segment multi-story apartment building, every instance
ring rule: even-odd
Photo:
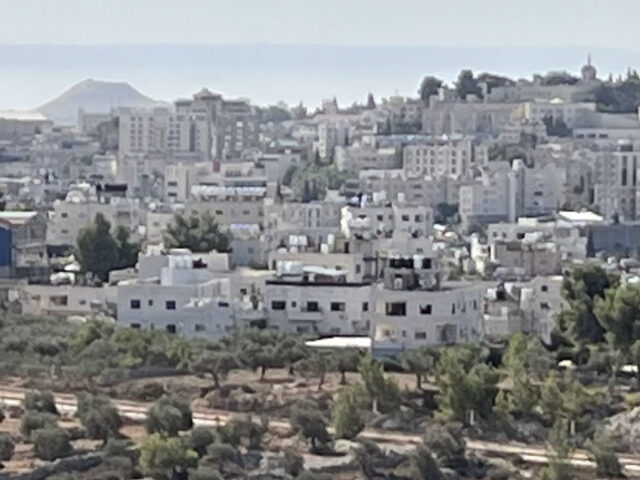
[[[339,170],[354,173],[364,170],[375,169],[385,170],[392,169],[396,169],[401,167],[401,160],[395,148],[375,148],[375,147],[359,143],[344,147],[335,146],[335,164]]]
[[[189,252],[176,250],[171,252],[167,258],[149,259],[154,263],[160,259],[160,277],[150,277],[144,274],[148,268],[140,268],[138,279],[134,281],[122,282],[117,286],[117,324],[134,328],[159,329],[189,337],[199,337],[216,339],[226,335],[234,326],[234,317],[231,301],[229,280],[225,278],[215,278],[215,274],[201,261]],[[149,269],[155,272],[157,268],[152,265]],[[145,262],[145,257],[140,257],[140,263]]]
[[[445,137],[439,139],[435,138],[427,143],[406,145],[403,149],[403,168],[409,176],[426,175],[434,177],[448,175],[455,177],[462,177],[468,175],[470,167],[485,164],[484,149],[476,147],[471,139],[467,138],[450,139]]]
[[[276,276],[266,282],[266,301],[268,321],[269,326],[284,331],[320,335],[369,335],[371,324],[371,316],[373,311],[371,307],[371,285],[367,283],[347,281],[347,272],[339,270],[310,265],[305,266],[300,262],[278,262]]]
[[[214,216],[217,222],[223,225],[242,224],[249,224],[262,225],[264,221],[265,210],[264,201],[266,193],[266,189],[262,187],[241,187],[237,188],[199,185],[191,188],[191,195],[186,205],[186,211],[187,215],[196,214],[202,214],[207,211]]]
[[[127,228],[135,239],[138,234],[138,227],[145,224],[145,213],[139,201],[134,199],[114,197],[112,198],[98,197],[90,191],[71,190],[64,201],[58,200],[53,203],[53,207],[49,214],[47,229],[47,245],[75,245],[80,231],[90,224],[100,212],[114,229],[120,226]]]
[[[391,237],[394,232],[405,232],[414,237],[430,236],[433,229],[433,212],[431,208],[421,205],[402,202],[389,203],[383,202],[374,202],[369,204],[361,200],[358,205],[346,205],[341,210],[341,231],[347,237],[366,238]]]
[[[432,177],[428,175],[409,176],[403,169],[396,170],[365,170],[360,172],[359,179],[359,187],[360,191],[371,194],[375,192],[385,192],[386,198],[395,200],[402,198],[409,203],[423,204],[434,209],[439,203],[459,204],[459,193],[460,181],[449,176]]]
[[[238,157],[244,149],[255,146],[257,142],[257,122],[255,110],[244,100],[224,100],[221,96],[204,89],[189,99],[182,99],[175,102],[174,109],[160,107],[150,110],[123,108],[118,109],[119,127],[119,150],[121,157],[133,153],[149,153],[165,151],[169,152],[196,153],[203,159],[216,159],[221,160]]]
[[[594,195],[594,203],[605,217],[610,219],[616,216],[622,219],[631,220],[640,218],[640,152],[638,146],[626,141],[620,141],[614,150],[598,152],[595,157],[595,163],[593,173]]]
[[[374,322],[373,333],[373,350],[382,353],[396,353],[405,349],[417,348],[427,345],[444,345],[459,342],[471,342],[480,340],[483,336],[483,298],[485,289],[483,285],[458,282],[444,282],[444,275],[437,258],[420,255],[412,256],[395,256],[384,259],[383,281],[375,286],[373,297]]]
[[[520,215],[540,215],[549,214],[557,210],[564,202],[566,186],[566,169],[549,164],[528,169],[521,160],[514,160],[512,168],[501,162],[497,162],[489,168],[483,168],[480,179],[460,186],[460,216],[464,229],[476,224],[483,224],[504,221],[515,222]]]
[[[318,147],[317,151],[320,158],[325,159],[333,158],[335,147],[346,145],[348,140],[349,124],[343,120],[324,120],[317,124]]]

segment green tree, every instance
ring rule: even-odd
[[[567,72],[550,72],[542,78],[541,84],[546,86],[565,85],[573,85],[579,81],[578,77],[572,75]]]
[[[468,95],[474,95],[480,98],[482,97],[482,92],[477,80],[474,76],[472,70],[462,70],[459,75],[455,85],[458,97],[464,100],[466,99]]]
[[[179,214],[175,215],[173,220],[167,227],[164,242],[166,248],[187,248],[195,253],[207,253],[213,250],[220,252],[225,252],[229,251],[231,239],[229,233],[223,230],[213,216],[207,211],[200,215],[193,214],[189,218]]]
[[[70,442],[70,434],[65,430],[58,427],[48,427],[34,432],[34,448],[36,456],[43,460],[51,461],[69,454],[73,449]]]
[[[222,441],[236,447],[243,446],[251,450],[261,450],[263,438],[268,431],[268,426],[269,422],[267,417],[261,417],[260,422],[256,422],[250,414],[245,416],[234,416],[223,426],[218,429]]]
[[[603,82],[595,94],[595,100],[599,111],[615,113],[637,113],[640,102],[640,78],[638,78],[637,72],[629,72],[626,79],[623,80]]]
[[[372,406],[372,410],[376,413],[379,411],[384,413],[398,409],[401,401],[399,388],[393,379],[384,377],[382,364],[370,355],[361,358],[358,369],[361,375],[364,387]]]
[[[116,266],[117,269],[121,269],[134,267],[137,263],[141,245],[130,241],[130,232],[125,226],[118,226],[115,231],[113,237],[117,247],[118,254],[118,258]]]
[[[332,407],[332,424],[335,430],[335,436],[339,438],[353,439],[365,428],[365,420],[363,415],[363,411],[367,406],[366,392],[361,384],[356,384],[346,388],[342,389]]]
[[[164,395],[148,409],[145,425],[148,433],[159,433],[171,436],[176,436],[181,431],[192,429],[193,424],[191,408],[188,403],[174,396],[170,396]]]
[[[485,72],[478,75],[477,80],[478,83],[485,83],[487,86],[487,92],[490,93],[492,89],[497,87],[512,86],[516,83],[511,79],[507,77],[502,76]]]
[[[575,267],[563,278],[562,292],[563,296],[569,307],[560,312],[557,318],[560,329],[564,332],[580,347],[590,343],[598,343],[603,341],[605,330],[596,317],[594,310],[596,299],[604,297],[607,289],[617,286],[619,281],[618,277],[605,271],[599,266],[589,265]]]
[[[411,480],[439,480],[443,478],[441,471],[436,461],[428,448],[423,445],[419,445],[410,456],[411,468]]]
[[[77,403],[78,407],[76,413],[81,423],[86,430],[89,438],[102,440],[106,444],[109,438],[116,437],[122,425],[122,420],[115,406],[108,397],[101,395],[93,395],[84,393],[77,395]]]
[[[614,288],[610,288],[605,291],[604,298],[596,297],[594,310],[596,318],[602,327],[612,334],[614,347],[628,353],[630,348],[636,340],[640,339],[640,286],[636,285],[619,285]]]
[[[189,449],[181,438],[173,437],[166,438],[156,434],[152,434],[145,439],[141,447],[141,453],[139,463],[144,473],[158,480],[170,480],[174,478],[185,478],[188,469],[197,466],[198,460],[198,456],[196,452]]]
[[[98,213],[92,223],[80,231],[77,241],[78,253],[78,259],[83,271],[92,273],[104,282],[108,279],[109,272],[117,267],[118,263],[118,245],[110,233],[111,225],[106,219],[103,214]]]
[[[430,96],[438,94],[439,89],[443,86],[443,81],[433,76],[425,76],[422,81],[418,90],[420,97],[426,106],[428,103]]]
[[[310,441],[312,451],[317,451],[320,445],[324,445],[329,442],[331,438],[327,430],[327,422],[315,402],[308,400],[304,400],[296,403],[291,410],[290,421],[290,425],[293,432],[298,434],[305,439]]]
[[[335,367],[335,358],[330,353],[316,350],[312,350],[310,354],[296,363],[296,368],[304,375],[314,376],[318,378],[318,384],[317,389],[320,391],[324,383],[327,372],[332,371]]]
[[[238,367],[238,362],[235,355],[230,352],[222,350],[205,350],[191,365],[190,369],[194,374],[199,375],[210,374],[214,382],[214,389],[220,388],[220,380],[225,378],[233,369]]]
[[[351,371],[357,371],[361,355],[357,349],[347,348],[342,348],[331,351],[336,363],[335,368],[340,374],[340,384],[344,386],[347,382],[346,377],[346,372]]]
[[[52,393],[48,391],[31,391],[26,394],[23,402],[25,410],[52,414],[57,415],[58,413],[54,397]]]
[[[20,432],[25,438],[30,439],[35,432],[42,429],[57,426],[57,417],[51,413],[47,413],[34,411],[28,411],[21,417]]]
[[[199,457],[203,457],[206,453],[207,447],[213,443],[215,439],[214,435],[210,429],[203,427],[195,427],[190,433],[186,441],[188,448],[196,452]]]
[[[15,449],[15,443],[11,436],[5,433],[0,433],[0,462],[5,462],[11,460]],[[2,463],[0,463],[0,470],[2,467]]]
[[[606,433],[605,429],[597,428],[593,438],[587,445],[589,452],[596,463],[598,477],[605,478],[625,478],[623,474],[623,470],[618,457],[615,452],[616,443],[612,437]]]
[[[449,420],[453,420],[465,423],[469,422],[469,417],[472,410],[477,418],[488,418],[493,411],[497,390],[498,375],[495,369],[482,362],[482,351],[479,347],[467,345],[460,345],[443,351],[436,372],[436,382],[440,391],[438,397],[440,414]]]
[[[547,442],[553,454],[549,462],[548,466],[543,469],[540,477],[544,480],[573,480],[574,478],[572,465],[569,461],[573,448],[568,437],[568,425],[567,421],[561,419],[556,422],[550,431]]]
[[[415,375],[416,379],[416,390],[422,390],[422,381],[426,376],[434,370],[437,358],[436,352],[432,349],[428,347],[424,347],[419,349],[408,350],[402,353],[400,358],[402,366],[406,371]]]

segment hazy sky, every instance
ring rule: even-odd
[[[611,47],[640,51],[640,0],[0,0],[0,43],[59,43],[74,44],[119,43],[275,43],[365,45],[446,45],[455,46],[488,45],[554,46],[561,45]]]

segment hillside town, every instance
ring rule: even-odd
[[[381,98],[363,89],[362,102],[347,105],[332,97],[319,106],[257,105],[245,98],[230,98],[210,86],[169,103],[152,100],[126,85],[86,79],[39,111],[0,111],[0,392],[8,422],[19,422],[24,442],[0,438],[0,455],[9,478],[156,478],[160,479],[301,478],[513,479],[632,478],[640,474],[640,372],[640,78],[633,68],[617,77],[599,75],[596,59],[588,55],[580,72],[551,71],[520,79],[463,69],[453,83],[428,75],[416,81],[416,95]],[[154,402],[144,421],[149,435],[139,459],[112,438],[124,424],[134,441],[141,428],[127,402]],[[63,407],[80,389],[91,392],[72,403],[89,438],[105,442],[79,445],[63,419]],[[168,411],[189,412],[186,424],[167,426]],[[156,455],[175,440],[172,462],[159,466]],[[94,409],[113,416],[109,428],[88,414]],[[96,110],[87,93],[112,97]],[[85,460],[113,452],[120,463]],[[30,460],[29,437],[41,464]],[[86,466],[68,453],[82,451]],[[298,438],[283,434],[290,423]],[[251,457],[261,444],[268,453]],[[419,444],[417,454],[401,450]]]

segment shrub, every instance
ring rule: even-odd
[[[20,433],[27,439],[31,439],[33,433],[38,430],[57,426],[57,417],[49,413],[45,413],[34,411],[27,411],[21,418]]]
[[[12,438],[8,434],[0,433],[0,462],[8,461],[12,458],[15,448],[15,444]]]
[[[24,407],[26,410],[49,413],[56,415],[58,414],[54,397],[52,393],[50,392],[33,391],[26,394],[24,401]]]
[[[89,438],[103,440],[105,443],[109,438],[117,435],[122,423],[118,410],[108,398],[104,396],[96,396],[88,394],[78,395],[78,404],[77,415],[85,428]]]
[[[179,431],[188,430],[193,426],[192,413],[190,406],[184,401],[176,397],[164,395],[148,410],[145,424],[146,428],[149,433],[162,433],[171,436],[176,436]]]
[[[36,456],[41,459],[51,461],[69,454],[72,450],[69,434],[63,429],[58,427],[48,427],[37,431],[34,433],[34,447]]]

